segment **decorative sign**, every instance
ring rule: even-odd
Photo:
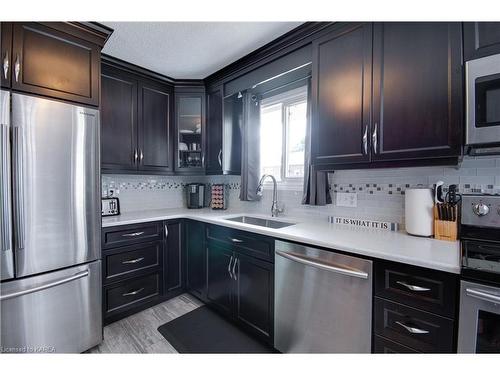
[[[376,229],[383,230],[397,231],[399,228],[399,223],[394,223],[381,221],[367,220],[356,218],[350,218],[334,216],[329,216],[329,222],[331,223],[349,226],[355,227]]]

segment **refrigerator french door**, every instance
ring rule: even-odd
[[[95,109],[37,97],[13,93],[9,101],[7,92],[2,91],[2,100],[10,104],[1,108],[11,108],[10,123],[7,115],[2,115],[2,153],[10,162],[2,163],[2,282],[0,286],[1,320],[2,327],[1,342],[2,351],[21,352],[46,348],[50,352],[72,352],[85,350],[99,343],[102,337],[100,306],[100,243],[99,112]]]

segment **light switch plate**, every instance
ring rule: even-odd
[[[337,192],[336,195],[336,204],[337,206],[346,207],[357,207],[357,193],[345,193]]]

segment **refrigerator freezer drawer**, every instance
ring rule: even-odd
[[[1,339],[0,348],[2,352],[9,353],[80,353],[102,342],[101,289],[101,261],[96,261],[91,263],[70,268],[38,276],[2,283],[0,296],[1,312]]]

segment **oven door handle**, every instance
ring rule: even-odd
[[[491,294],[485,291],[481,290],[466,288],[466,295],[471,297],[498,304],[500,304],[500,296],[498,295]]]

